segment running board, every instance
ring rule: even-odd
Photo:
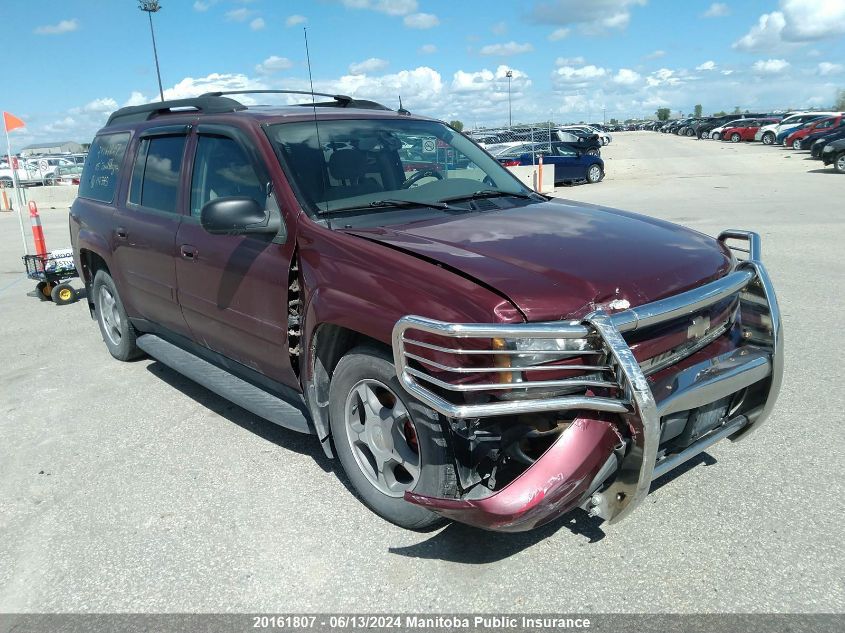
[[[137,338],[137,346],[157,360],[213,392],[262,418],[289,429],[303,433],[312,433],[310,426],[302,411],[278,397],[187,351],[153,334],[145,334]]]

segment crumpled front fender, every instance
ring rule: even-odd
[[[581,504],[594,486],[601,482],[595,480],[613,454],[615,446],[621,441],[618,433],[609,422],[595,419],[577,418],[556,440],[538,460],[508,485],[487,497],[478,499],[464,498],[460,499],[438,498],[407,491],[404,496],[407,501],[420,505],[447,518],[489,530],[509,532],[527,531],[550,521]]]

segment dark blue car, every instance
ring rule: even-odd
[[[581,152],[561,142],[550,143],[533,145],[529,143],[495,148],[489,148],[495,157],[505,166],[514,165],[530,165],[538,163],[541,153],[544,166],[554,167],[554,184],[582,181],[593,183],[601,181],[604,176],[604,161],[599,157]]]

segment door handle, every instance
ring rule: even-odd
[[[180,246],[180,253],[183,258],[192,260],[196,259],[198,252],[194,246],[184,244]]]
[[[116,227],[115,232],[116,236],[120,239],[126,239],[128,235],[127,231],[125,228],[121,227]]]

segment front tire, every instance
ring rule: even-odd
[[[396,375],[389,353],[375,346],[362,346],[354,349],[341,359],[332,376],[329,401],[330,421],[334,446],[342,466],[359,497],[370,509],[392,523],[408,529],[422,529],[443,521],[441,517],[420,506],[406,502],[403,497],[406,490],[437,497],[453,497],[456,491],[456,478],[446,439],[439,415],[412,398],[402,387]]]
[[[741,137],[739,133],[733,133],[730,138],[731,142],[735,143],[739,143],[741,141]]]
[[[800,150],[801,148],[801,141],[799,140],[794,140],[792,144],[792,148],[795,150]]]
[[[838,154],[834,159],[833,164],[834,170],[838,173],[845,174],[845,151]]]
[[[763,135],[762,139],[762,143],[765,145],[771,145],[774,143],[775,139],[775,135],[771,132],[767,132]]]
[[[603,171],[598,164],[593,164],[587,169],[586,179],[588,183],[593,184],[599,182],[603,177]]]
[[[718,141],[721,140],[721,134],[717,132],[713,132],[711,135],[711,139],[714,140]]]
[[[137,332],[130,322],[111,276],[104,270],[98,270],[95,276],[93,284],[93,294],[96,310],[97,320],[106,346],[113,357],[122,361],[128,361],[141,356],[143,352],[136,345]]]
[[[77,299],[77,295],[73,287],[66,283],[61,283],[54,287],[51,292],[51,298],[54,303],[58,305],[66,305],[75,302]]]

